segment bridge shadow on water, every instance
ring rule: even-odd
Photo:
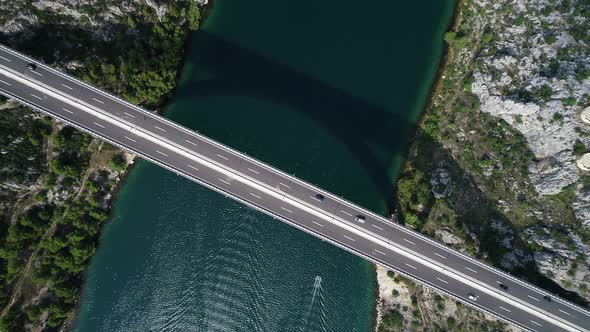
[[[194,47],[198,47],[197,64],[213,74],[209,78],[195,80],[180,86],[176,94],[177,100],[189,100],[209,96],[241,96],[253,98],[291,107],[314,121],[343,144],[363,166],[372,179],[382,198],[390,202],[393,196],[392,181],[388,173],[394,156],[405,152],[408,135],[415,125],[403,116],[373,104],[344,90],[333,87],[321,81],[234,44],[221,39],[205,31],[199,31],[193,39]],[[406,108],[411,105],[399,105]]]

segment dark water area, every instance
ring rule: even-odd
[[[442,35],[451,16],[454,1],[367,2],[331,1],[305,3],[290,1],[231,2],[218,0],[202,29],[194,34],[176,95],[164,114],[171,119],[382,214],[391,201],[394,179],[435,73],[442,47]],[[112,219],[101,237],[101,245],[89,269],[76,327],[76,331],[369,331],[372,325],[375,301],[375,280],[370,263],[149,163],[139,160],[117,197]]]

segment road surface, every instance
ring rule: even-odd
[[[533,331],[590,331],[590,315],[588,311],[434,241],[345,200],[263,163],[148,111],[131,104],[10,49],[0,45],[0,93],[122,148],[137,154],[169,170],[252,207],[368,260],[385,266],[468,305],[522,328]],[[37,64],[35,71],[27,67],[29,63]],[[364,223],[357,220],[358,216],[364,217]],[[507,286],[506,290],[500,288],[500,284]]]

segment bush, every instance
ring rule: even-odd
[[[404,319],[402,315],[399,311],[395,310],[392,310],[385,313],[382,318],[382,322],[383,326],[390,328],[398,328],[398,329],[402,327]]]

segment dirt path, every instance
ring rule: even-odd
[[[0,313],[0,319],[5,316],[5,315],[19,298],[21,294],[22,288],[25,281],[30,275],[30,271],[37,256],[41,250],[41,248],[39,244],[31,254],[22,270],[19,274],[19,276],[13,288],[12,293],[10,296],[10,300]],[[87,182],[90,175],[95,168],[95,161],[102,149],[104,142],[95,140],[98,144],[95,151],[93,151],[88,168],[87,168],[81,181],[80,187],[74,199],[75,200],[79,199],[80,196],[84,190],[86,182]],[[68,207],[66,209],[60,218],[55,220],[40,238],[39,243],[40,243],[47,238],[53,236],[58,225],[68,213]],[[49,155],[50,150],[48,150]]]

